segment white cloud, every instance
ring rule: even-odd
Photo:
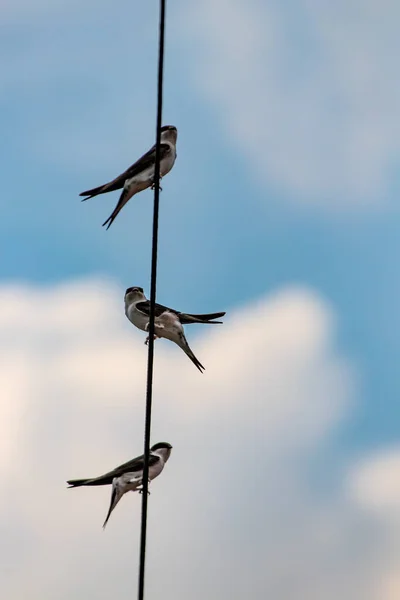
[[[395,600],[400,597],[400,545],[399,541],[400,527],[400,447],[385,448],[374,455],[362,458],[350,471],[348,491],[350,496],[362,512],[369,518],[373,518],[376,525],[383,533],[382,537],[384,541],[378,548],[382,565],[381,572],[377,574],[374,583],[376,598],[380,600]]]
[[[374,512],[380,515],[384,518],[389,518],[393,523],[393,517],[396,516],[398,521],[398,525],[400,525],[400,448],[386,449],[357,465],[356,471],[352,478],[352,491],[354,496],[363,508]]]
[[[153,485],[150,500],[147,587],[147,599],[180,597],[241,600],[248,595],[261,600],[268,594],[287,600],[331,600],[335,599],[392,600],[398,581],[395,576],[397,545],[386,537],[392,518],[384,522],[365,508],[376,483],[396,502],[399,486],[390,484],[389,471],[397,472],[397,457],[386,467],[373,457],[350,469],[350,475],[328,492],[319,480],[320,473],[339,468],[332,461],[332,438],[342,419],[348,416],[353,397],[354,375],[349,363],[334,350],[335,319],[331,309],[315,294],[307,289],[289,288],[228,315],[224,325],[211,328],[187,327],[189,340],[207,370],[202,377],[181,351],[162,340],[157,342],[152,440],[166,439],[175,449],[163,475]],[[9,600],[84,597],[90,600],[135,594],[139,533],[140,497],[131,494],[123,499],[104,534],[100,528],[109,502],[109,489],[66,490],[64,480],[99,473],[141,451],[145,387],[146,351],[141,333],[130,326],[123,314],[122,291],[108,281],[92,280],[46,288],[21,285],[0,287],[0,378],[3,395],[0,424],[0,474],[3,484],[0,499],[0,561],[2,565],[2,590]],[[384,512],[389,503],[379,501]]]
[[[289,6],[276,0],[205,0],[199,3],[190,4],[176,22],[176,36],[183,33],[188,49],[197,41],[191,72],[193,80],[205,96],[217,107],[221,121],[229,139],[236,143],[260,181],[273,184],[294,198],[309,203],[354,206],[380,202],[387,197],[399,152],[399,123],[400,85],[396,76],[399,41],[396,25],[400,16],[399,4],[390,0],[383,2],[356,0],[335,2],[310,0],[299,0]]]

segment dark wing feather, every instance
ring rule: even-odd
[[[213,313],[203,314],[195,314],[183,313],[160,304],[155,303],[155,316],[158,317],[166,311],[173,313],[179,316],[179,320],[183,325],[187,324],[196,323],[212,323],[212,320],[223,317],[226,313],[224,312]],[[136,304],[136,308],[147,316],[150,316],[150,302],[151,301],[147,300]]]
[[[83,192],[78,195],[81,196],[88,196],[81,201],[87,200],[98,195],[123,188],[125,181],[125,176],[121,175],[117,177],[117,178],[110,182],[101,186]]]
[[[144,466],[144,456],[142,455],[125,463],[116,468],[113,472],[114,476],[119,476],[125,473],[136,472],[143,470]],[[157,455],[150,453],[149,460],[149,467],[154,465],[161,459]]]
[[[155,145],[147,152],[130,167],[125,171],[123,175],[125,179],[129,179],[135,176],[155,163],[155,151],[156,147]],[[160,144],[160,161],[166,157],[171,151],[171,146],[168,144]]]
[[[125,171],[110,182],[101,186],[86,191],[79,194],[81,196],[88,196],[85,200],[93,197],[97,195],[120,189],[124,186],[126,180],[130,179],[155,163],[155,145],[147,152]],[[166,157],[171,152],[171,148],[169,144],[160,144],[160,160]]]
[[[150,316],[150,304],[151,304],[149,300],[145,300],[147,301],[140,302],[135,305],[137,310],[148,316]],[[158,317],[166,311],[168,311],[178,315],[180,314],[179,312],[174,310],[170,308],[157,303],[155,305],[155,316]]]
[[[142,455],[123,464],[111,471],[103,475],[96,478],[70,480],[66,482],[72,487],[76,487],[85,485],[89,486],[106,485],[110,485],[115,477],[119,477],[125,473],[133,472],[132,473],[141,471],[144,467],[144,457]],[[154,465],[161,459],[156,455],[150,454],[149,461],[149,467]]]

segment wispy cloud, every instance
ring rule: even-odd
[[[326,303],[310,290],[293,287],[246,306],[227,317],[224,325],[210,329],[188,328],[188,337],[207,370],[202,377],[184,355],[165,341],[157,341],[153,440],[166,439],[174,445],[173,454],[150,499],[150,522],[148,554],[148,597],[172,599],[180,595],[198,598],[241,600],[246,593],[261,599],[268,593],[284,599],[336,599],[393,600],[389,595],[378,595],[372,582],[387,574],[395,557],[395,548],[385,543],[386,531],[375,530],[373,515],[365,519],[365,509],[352,491],[360,469],[351,467],[349,480],[332,459],[334,432],[348,415],[353,402],[354,379],[350,363],[335,349],[335,316]],[[124,498],[103,535],[101,525],[109,498],[109,489],[66,490],[64,479],[99,473],[141,451],[145,385],[146,353],[142,335],[129,324],[123,314],[122,291],[108,281],[94,280],[55,287],[3,286],[0,291],[0,374],[2,387],[0,472],[5,493],[0,496],[0,548],[3,592],[12,600],[28,596],[32,599],[68,598],[79,593],[89,599],[132,594],[139,533],[140,498],[132,494]],[[326,491],[317,473],[334,471]]]
[[[170,75],[176,68],[180,72],[173,84],[186,96],[191,85],[215,107],[221,130],[246,160],[247,172],[262,185],[266,183],[296,200],[317,206],[354,207],[381,204],[390,194],[399,153],[399,124],[400,86],[395,76],[398,36],[394,25],[400,16],[397,4],[388,0],[385,4],[355,0],[334,3],[298,0],[289,7],[276,1],[242,0],[206,0],[195,4],[179,3],[169,11],[169,48],[185,54],[185,61],[170,65]],[[2,95],[25,92],[32,101],[16,119],[24,128],[26,146],[44,160],[86,171],[120,167],[132,151],[132,139],[147,143],[146,135],[154,129],[154,85],[155,53],[157,10],[143,5],[137,8],[134,27],[123,13],[133,8],[124,2],[118,15],[104,3],[54,3],[50,10],[48,0],[43,0],[33,13],[25,0],[20,0],[4,8],[4,28],[12,21],[15,43],[6,34],[1,42],[7,59],[2,66]],[[189,67],[184,78],[183,63]]]
[[[268,182],[298,200],[309,203],[351,207],[381,202],[387,198],[400,148],[399,123],[400,85],[396,76],[399,43],[396,26],[400,16],[399,5],[394,2],[366,2],[362,0],[340,1],[333,4],[327,1],[299,0],[289,5],[273,0],[267,2],[238,0],[206,0],[186,7],[183,17],[177,18],[176,35],[183,31],[189,51],[197,39],[191,70],[193,82],[206,98],[215,105],[228,139],[233,141],[246,159],[249,167],[261,182]]]

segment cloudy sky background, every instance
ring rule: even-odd
[[[399,320],[398,313],[400,84],[397,75],[399,6],[397,2],[305,0],[205,0],[189,4],[179,0],[168,8],[164,122],[178,125],[178,160],[162,191],[158,300],[192,312],[228,310],[224,327],[188,329],[189,340],[207,371],[201,376],[183,354],[163,341],[157,342],[153,439],[170,441],[175,448],[163,476],[151,487],[146,598],[240,600],[247,596],[303,600],[399,600],[400,566]],[[0,375],[3,397],[0,407],[0,584],[9,600],[133,598],[136,594],[140,498],[132,494],[122,500],[104,533],[101,528],[109,501],[109,489],[66,490],[65,479],[101,473],[142,451],[146,358],[145,337],[131,327],[123,313],[123,289],[135,284],[149,288],[152,194],[146,191],[127,206],[107,233],[101,226],[118,198],[105,196],[80,204],[77,193],[114,177],[154,142],[158,6],[154,3],[44,0],[5,0],[0,9],[0,99],[2,190],[0,313]]]

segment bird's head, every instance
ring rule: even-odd
[[[126,289],[124,300],[125,298],[125,302],[129,304],[133,302],[141,301],[146,299],[145,297],[143,288],[135,286],[136,287],[131,287]]]
[[[166,442],[160,442],[155,444],[150,448],[150,449],[153,454],[157,454],[163,458],[163,459],[165,463],[168,459],[171,453],[172,447],[172,445]]]
[[[161,141],[169,141],[173,143],[174,144],[176,144],[177,138],[177,128],[174,126],[170,125],[166,125],[161,128]]]

